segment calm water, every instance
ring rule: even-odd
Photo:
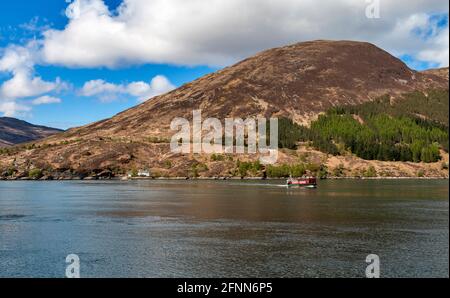
[[[385,277],[449,277],[449,192],[448,181],[322,181],[317,190],[288,190],[277,185],[281,183],[207,181],[197,182],[164,182],[150,181],[116,182],[0,182],[0,277],[65,277],[65,256],[74,253],[81,258],[81,275],[85,277],[365,277],[365,259],[368,254],[378,254],[381,260],[381,274]]]

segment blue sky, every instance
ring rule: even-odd
[[[58,0],[10,1],[2,0],[0,12],[0,114],[20,118],[33,123],[62,128],[77,126],[106,118],[135,105],[150,97],[165,92],[237,61],[263,49],[311,39],[353,39],[370,41],[396,55],[411,67],[419,70],[433,67],[448,66],[448,2],[428,0],[381,2],[380,19],[367,19],[364,14],[367,4],[364,0],[344,1],[321,0],[321,8],[309,1],[294,1],[290,0],[268,1],[211,0],[208,5],[201,1],[185,0],[125,0],[78,0],[74,1]]]
[[[180,66],[172,66],[165,64],[144,64],[115,69],[108,69],[104,67],[94,68],[69,68],[61,66],[46,66],[36,67],[36,71],[44,80],[51,81],[58,77],[65,81],[69,81],[75,86],[81,87],[86,81],[100,79],[115,83],[130,81],[149,80],[155,76],[161,74],[167,76],[174,85],[178,86],[216,70],[218,68],[203,66],[192,67]],[[61,103],[53,105],[41,105],[33,108],[33,112],[17,117],[33,123],[66,129],[70,127],[82,125],[109,117],[121,111],[136,105],[136,101],[128,96],[122,96],[125,98],[107,104],[99,103],[96,98],[81,98],[73,94],[74,90],[70,90],[60,94]],[[20,43],[32,38],[38,38],[39,33],[28,30],[25,25],[37,19],[37,26],[49,26],[56,28],[63,29],[67,22],[64,11],[67,6],[66,1],[50,0],[31,1],[21,0],[19,1],[2,1],[0,15],[0,47],[5,47],[12,43]],[[105,1],[109,7],[114,8],[120,4],[121,0],[109,0]],[[7,79],[9,75],[0,73],[0,81]]]

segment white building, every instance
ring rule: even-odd
[[[139,170],[138,173],[138,177],[150,177],[151,175],[150,176],[150,171],[146,170]]]
[[[128,178],[137,177],[151,177],[150,171],[146,170],[140,170],[136,173],[138,174],[133,174],[133,172],[132,171],[128,172]]]

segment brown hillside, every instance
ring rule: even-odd
[[[268,50],[217,72],[203,77],[162,96],[157,97],[108,119],[53,136],[39,143],[40,148],[26,151],[22,150],[7,156],[0,156],[0,167],[14,166],[20,169],[27,169],[35,167],[65,170],[70,169],[76,172],[108,169],[124,169],[149,167],[169,171],[171,175],[186,175],[186,168],[191,167],[192,157],[177,156],[170,153],[168,144],[156,144],[154,140],[149,142],[150,137],[167,137],[174,133],[169,130],[170,121],[176,117],[190,118],[194,109],[202,109],[204,118],[212,116],[222,119],[229,117],[245,117],[259,115],[267,117],[276,115],[289,117],[300,123],[306,123],[333,105],[354,104],[365,102],[385,94],[395,96],[405,92],[435,88],[448,88],[448,79],[433,73],[415,71],[408,68],[403,62],[381,49],[369,43],[348,41],[311,41]],[[217,173],[223,173],[223,169],[217,169]]]
[[[393,95],[414,90],[423,90],[429,87],[446,87],[447,83],[442,77],[416,72],[408,68],[403,62],[377,47],[368,43],[348,41],[311,41],[265,51],[235,65],[201,78],[164,95],[155,98],[107,120],[92,124],[72,131],[73,134],[89,135],[93,133],[103,135],[139,136],[157,134],[167,135],[170,122],[174,117],[189,117],[193,110],[201,108],[205,116],[212,116],[222,118],[233,116],[244,117],[258,115],[270,116],[275,115],[287,116],[301,123],[306,123],[319,113],[334,105],[361,103],[388,93]]]
[[[0,117],[0,147],[7,147],[22,143],[39,140],[52,135],[62,132],[62,130],[58,129],[41,126],[34,125],[24,121],[13,118],[7,117]]]
[[[424,71],[422,73],[430,77],[431,76],[436,76],[447,81],[448,83],[449,77],[449,68],[447,67],[443,67],[445,68],[432,69]]]

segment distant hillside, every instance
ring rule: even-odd
[[[0,117],[0,147],[6,147],[11,146],[22,143],[34,141],[45,138],[49,136],[58,133],[63,131],[61,130],[47,127],[43,126],[34,125],[24,121],[13,118],[7,117]]]
[[[431,69],[423,71],[422,73],[428,75],[434,75],[439,77],[443,79],[448,81],[449,79],[449,69],[448,67],[444,67],[444,68]]]

